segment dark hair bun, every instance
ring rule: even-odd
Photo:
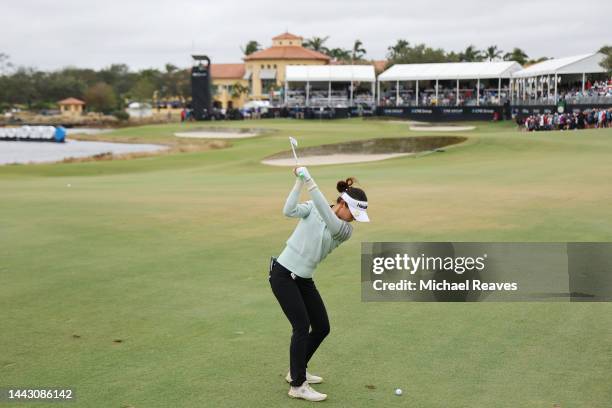
[[[337,186],[337,191],[341,193],[347,191],[349,187],[351,187],[355,181],[353,177],[350,177],[345,180],[342,180],[338,181]]]

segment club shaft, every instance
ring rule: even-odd
[[[295,148],[293,144],[291,144],[292,150],[296,163],[297,165],[298,163],[298,158],[296,153]]]

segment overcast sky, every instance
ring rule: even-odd
[[[0,52],[8,54],[14,64],[54,69],[70,65],[82,67],[100,68],[115,63],[127,63],[131,68],[163,67],[166,61],[184,67],[190,64],[189,55],[193,52],[207,53],[214,62],[241,62],[240,46],[252,39],[265,46],[270,46],[271,37],[287,30],[305,37],[330,36],[327,46],[350,48],[355,38],[363,41],[369,59],[384,59],[388,46],[403,38],[414,44],[423,42],[431,46],[458,51],[471,43],[481,48],[494,44],[506,51],[516,46],[525,50],[530,57],[560,57],[595,51],[605,43],[612,44],[612,0],[498,1],[445,0],[441,1],[337,0],[276,1],[266,0],[237,1],[233,0],[146,0],[110,0],[96,1],[74,0],[5,0],[0,7]]]

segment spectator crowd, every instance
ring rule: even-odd
[[[612,79],[606,81],[605,80],[592,82],[588,81],[585,85],[584,92],[580,86],[571,87],[570,89],[561,92],[560,98],[568,101],[569,102],[577,101],[588,98],[612,98]]]
[[[486,88],[483,83],[480,88],[480,96],[476,87],[460,88],[459,93],[459,100],[457,104],[457,92],[456,88],[448,87],[440,87],[437,96],[434,87],[422,88],[419,93],[419,97],[418,106],[474,106],[478,104],[483,105],[498,105],[500,96],[498,87],[490,88]],[[381,106],[416,106],[416,91],[413,89],[406,89],[400,85],[399,98],[396,89],[388,89],[381,94]],[[509,93],[506,83],[501,94],[502,101],[509,98]],[[479,95],[481,100],[477,101]]]
[[[552,113],[534,114],[526,116],[516,115],[516,122],[521,130],[528,131],[565,130],[574,130],[596,128],[603,128],[612,127],[612,109],[592,109],[588,110],[580,111],[569,113]]]

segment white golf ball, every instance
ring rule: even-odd
[[[400,396],[401,396],[403,392],[402,393],[402,389],[398,388],[395,391],[395,395]]]

